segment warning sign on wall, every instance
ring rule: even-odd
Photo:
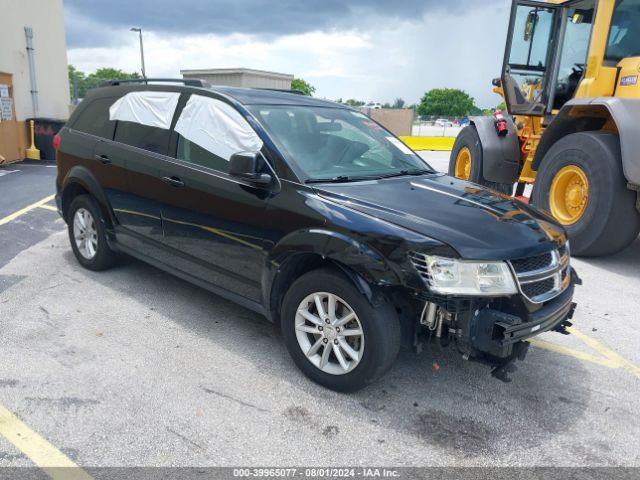
[[[8,121],[13,119],[13,106],[12,99],[8,97],[0,97],[0,117],[2,121]]]

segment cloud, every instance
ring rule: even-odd
[[[330,99],[355,98],[367,101],[391,102],[398,96],[410,103],[417,102],[424,92],[431,88],[442,87],[462,88],[475,97],[480,107],[495,106],[500,100],[491,90],[491,79],[500,74],[509,13],[509,0],[491,1],[491,9],[477,2],[465,9],[459,1],[454,11],[441,7],[452,2],[439,2],[440,6],[432,5],[420,15],[410,16],[409,3],[393,4],[393,15],[384,16],[392,7],[382,5],[379,11],[361,2],[349,2],[349,12],[355,12],[358,20],[341,18],[327,19],[323,27],[280,32],[252,31],[250,27],[240,31],[197,33],[195,25],[192,31],[179,32],[175,26],[168,30],[146,28],[144,34],[147,74],[156,77],[179,77],[181,69],[245,67],[290,73],[308,80],[317,88],[316,95]],[[140,63],[137,35],[129,31],[129,27],[140,22],[129,21],[125,24],[110,24],[102,30],[105,37],[96,42],[71,44],[68,54],[69,61],[81,70],[89,72],[101,67],[109,66],[129,71],[139,71]],[[67,16],[70,7],[74,15],[79,15],[74,6],[79,0],[66,0]],[[326,13],[313,11],[308,14],[322,20]],[[86,21],[97,22],[89,17],[80,16]],[[253,13],[262,12],[266,7],[261,6]]]
[[[439,0],[287,0],[268,1],[262,0],[217,0],[213,1],[193,0],[108,0],[64,0],[68,20],[66,24],[69,46],[73,48],[118,43],[117,32],[135,26],[151,31],[172,35],[186,35],[209,34],[226,35],[236,33],[261,36],[274,36],[293,35],[312,31],[332,29],[355,29],[363,19],[373,17],[383,24],[397,19],[419,21],[426,12],[461,12],[474,3],[470,0],[443,1]]]

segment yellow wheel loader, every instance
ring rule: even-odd
[[[615,253],[633,242],[640,230],[640,0],[593,0],[547,1],[514,0],[513,4],[501,77],[493,81],[494,91],[504,98],[508,115],[505,119],[490,117],[473,117],[457,138],[450,159],[449,174],[511,194],[522,195],[527,184],[534,184],[530,202],[553,215],[568,231],[573,255],[597,256]]]

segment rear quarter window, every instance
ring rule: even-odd
[[[116,122],[109,120],[109,107],[115,102],[116,98],[102,98],[93,100],[80,112],[79,116],[74,123],[72,128],[78,131],[98,136],[107,139],[113,139]]]

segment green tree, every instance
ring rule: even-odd
[[[483,115],[483,110],[475,105],[473,105],[469,113],[471,115],[478,116]]]
[[[354,99],[348,99],[344,102],[348,105],[352,107],[359,107],[365,105],[365,102],[363,101],[358,100]]]
[[[71,63],[68,67],[68,72],[71,95],[72,98],[76,99],[85,97],[88,90],[99,86],[103,81],[110,80],[128,80],[142,78],[137,72],[131,73],[125,72],[119,69],[109,68],[101,68],[88,75],[81,71],[77,70]]]
[[[392,105],[393,108],[400,109],[405,107],[405,102],[402,98],[398,97],[399,98],[396,98]]]
[[[496,110],[499,110],[503,112],[506,112],[506,106],[505,102],[502,102],[496,106]]]
[[[458,89],[443,88],[445,89],[433,89],[425,93],[420,102],[417,109],[418,114],[426,116],[440,116],[457,117],[469,115],[474,105],[474,99],[465,92]]]
[[[305,96],[311,96],[315,93],[316,89],[315,87],[304,80],[300,78],[294,78],[291,83],[291,89],[302,92]]]

